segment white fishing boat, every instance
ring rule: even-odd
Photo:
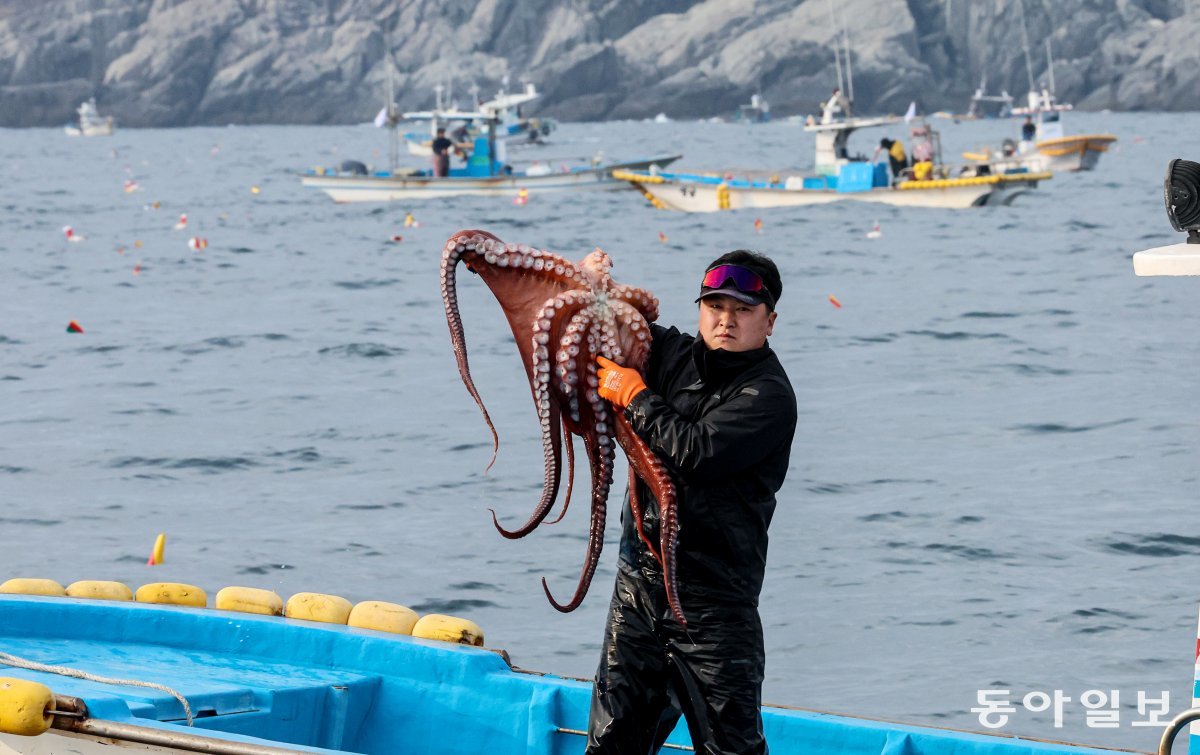
[[[751,96],[749,104],[744,104],[739,107],[734,117],[734,121],[749,123],[762,123],[769,122],[771,118],[770,104],[760,94],[756,93]]]
[[[493,99],[480,104],[478,109],[493,118],[498,125],[498,133],[510,138],[510,145],[520,141],[542,143],[558,125],[555,120],[547,118],[525,117],[522,112],[522,107],[540,97],[534,84],[526,83],[524,91],[510,94],[502,88]]]
[[[998,148],[988,147],[963,153],[964,159],[977,163],[989,163],[1003,170],[1015,170],[1023,168],[1030,171],[1072,172],[1094,170],[1102,154],[1118,139],[1113,134],[1092,134],[1064,135],[1062,114],[1072,109],[1070,105],[1058,104],[1049,88],[1040,92],[1030,91],[1030,107],[1014,109],[1014,114],[1025,114],[1034,126],[1034,138],[1017,141],[1006,139]]]
[[[521,144],[542,144],[557,126],[556,120],[546,118],[524,117],[521,111],[522,106],[540,97],[534,84],[527,83],[524,92],[508,93],[501,89],[493,99],[480,103],[475,111],[467,112],[444,106],[442,85],[435,87],[435,107],[430,111],[404,113],[402,119],[428,121],[430,126],[428,135],[412,132],[404,134],[408,153],[415,156],[432,157],[432,141],[439,127],[446,128],[456,142],[467,143],[484,134],[486,129],[495,128],[497,135],[509,139],[510,146]]]
[[[435,177],[429,169],[411,169],[370,173],[338,170],[334,171],[314,170],[302,176],[302,186],[322,190],[338,203],[423,200],[465,195],[510,196],[519,200],[531,194],[623,188],[628,184],[614,177],[614,172],[624,170],[658,170],[679,159],[680,155],[663,155],[632,161],[588,164],[555,171],[544,165],[520,170],[490,156],[495,144],[482,137],[476,140],[475,148],[465,168],[452,169],[449,176]]]
[[[709,212],[751,208],[760,209],[825,204],[841,201],[865,201],[905,207],[962,208],[1011,203],[1014,198],[1052,177],[1050,173],[1018,169],[1011,172],[994,171],[991,166],[946,165],[940,161],[940,142],[935,130],[921,122],[912,131],[925,141],[930,155],[928,174],[920,179],[911,168],[891,182],[887,162],[872,162],[864,156],[849,156],[849,136],[859,129],[892,126],[902,120],[894,116],[876,117],[851,117],[826,123],[809,122],[804,129],[815,135],[815,176],[777,172],[773,175],[738,178],[732,174],[697,174],[626,170],[615,171],[614,176],[632,183],[655,207],[688,212]]]
[[[966,115],[967,119],[998,118],[1005,118],[1012,115],[1013,97],[1003,90],[997,95],[990,95],[986,93],[987,83],[984,77],[973,96]]]
[[[63,131],[69,136],[108,136],[113,134],[115,129],[114,121],[111,116],[103,117],[99,114],[94,97],[77,107],[78,123],[66,126]]]

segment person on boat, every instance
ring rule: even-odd
[[[893,180],[895,180],[904,169],[908,167],[908,161],[902,141],[898,139],[893,139],[885,137],[881,140],[879,149],[876,154],[880,151],[885,151],[888,155]]]
[[[1021,133],[1022,141],[1027,142],[1032,142],[1036,139],[1037,127],[1030,116],[1027,115],[1021,129]]]
[[[766,564],[768,529],[786,473],[797,417],[796,396],[780,361],[766,341],[773,330],[782,284],[776,264],[766,256],[740,249],[720,256],[707,267],[700,286],[698,337],[652,324],[652,347],[645,376],[600,357],[598,392],[620,410],[667,468],[676,484],[679,533],[675,564],[686,629],[677,621],[667,603],[661,565],[639,537],[638,525],[625,505],[617,575],[592,697],[586,753],[655,753],[683,715],[697,753],[767,753],[760,712],[765,653],[758,603]],[[660,512],[648,486],[637,482],[643,515],[640,525],[650,542],[659,542]]]
[[[928,180],[932,178],[933,170],[933,163],[931,159],[925,159],[917,162],[912,166],[913,179],[919,181]]]
[[[439,127],[436,131],[436,136],[431,145],[433,166],[433,173],[435,177],[445,177],[449,175],[450,154],[455,143],[446,137],[444,128]]]
[[[821,124],[828,124],[837,120],[842,120],[849,116],[851,106],[849,101],[841,92],[840,88],[835,87],[829,100],[823,106]]]

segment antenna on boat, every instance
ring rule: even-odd
[[[387,93],[386,110],[387,126],[389,130],[389,172],[394,175],[398,164],[398,135],[397,131],[398,113],[395,103],[394,72],[394,62],[391,51],[390,41],[391,37],[390,33],[385,33],[385,53],[387,69]]]
[[[841,63],[841,58],[840,49],[838,43],[838,29],[834,13],[833,0],[828,0],[828,4],[831,24],[833,31],[835,62],[838,89],[845,91]]]
[[[1048,36],[1045,41],[1048,61],[1048,68],[1049,90],[1052,95],[1056,94],[1056,89],[1054,75],[1053,60],[1051,42],[1051,40]]]
[[[839,27],[840,25],[845,58],[845,62],[847,81],[847,96],[852,107],[854,100],[854,90],[851,60],[851,55],[847,28],[839,11]]]
[[[1024,6],[1023,0],[1017,0],[1017,5],[1019,12],[1024,56],[1026,66],[1030,92],[1036,91],[1032,69]]]

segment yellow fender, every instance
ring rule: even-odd
[[[138,602],[160,604],[178,605],[203,608],[207,606],[207,596],[204,590],[196,586],[179,583],[163,583],[147,584],[139,587],[135,594],[135,598]]]
[[[412,636],[427,639],[482,647],[484,643],[484,632],[477,624],[469,620],[440,614],[429,614],[418,620],[412,630]]]
[[[49,579],[31,578],[12,578],[0,585],[0,594],[8,594],[31,595],[62,597],[66,595],[66,591],[58,582]]]
[[[410,635],[420,616],[410,608],[397,604],[379,601],[365,601],[357,604],[351,611],[347,621],[349,626],[405,635]]]
[[[352,609],[352,604],[344,598],[332,595],[306,592],[294,594],[288,601],[283,614],[289,618],[337,624],[346,624]]]
[[[281,616],[283,612],[284,605],[281,597],[272,591],[263,589],[233,586],[221,589],[216,595],[214,605],[216,609],[263,615]]]
[[[53,694],[49,688],[39,683],[21,679],[0,676],[0,733],[25,736],[34,736],[42,734],[50,728],[54,717],[48,712],[53,709]]]
[[[65,591],[67,596],[78,598],[120,601],[133,601],[133,592],[128,586],[122,583],[113,581],[99,581],[85,580],[75,582],[69,585]]]

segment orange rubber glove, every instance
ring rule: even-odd
[[[601,397],[606,399],[619,409],[625,409],[635,397],[647,388],[639,373],[633,369],[623,367],[602,356],[598,356],[597,361],[600,366],[598,373],[599,386],[597,391]]]

